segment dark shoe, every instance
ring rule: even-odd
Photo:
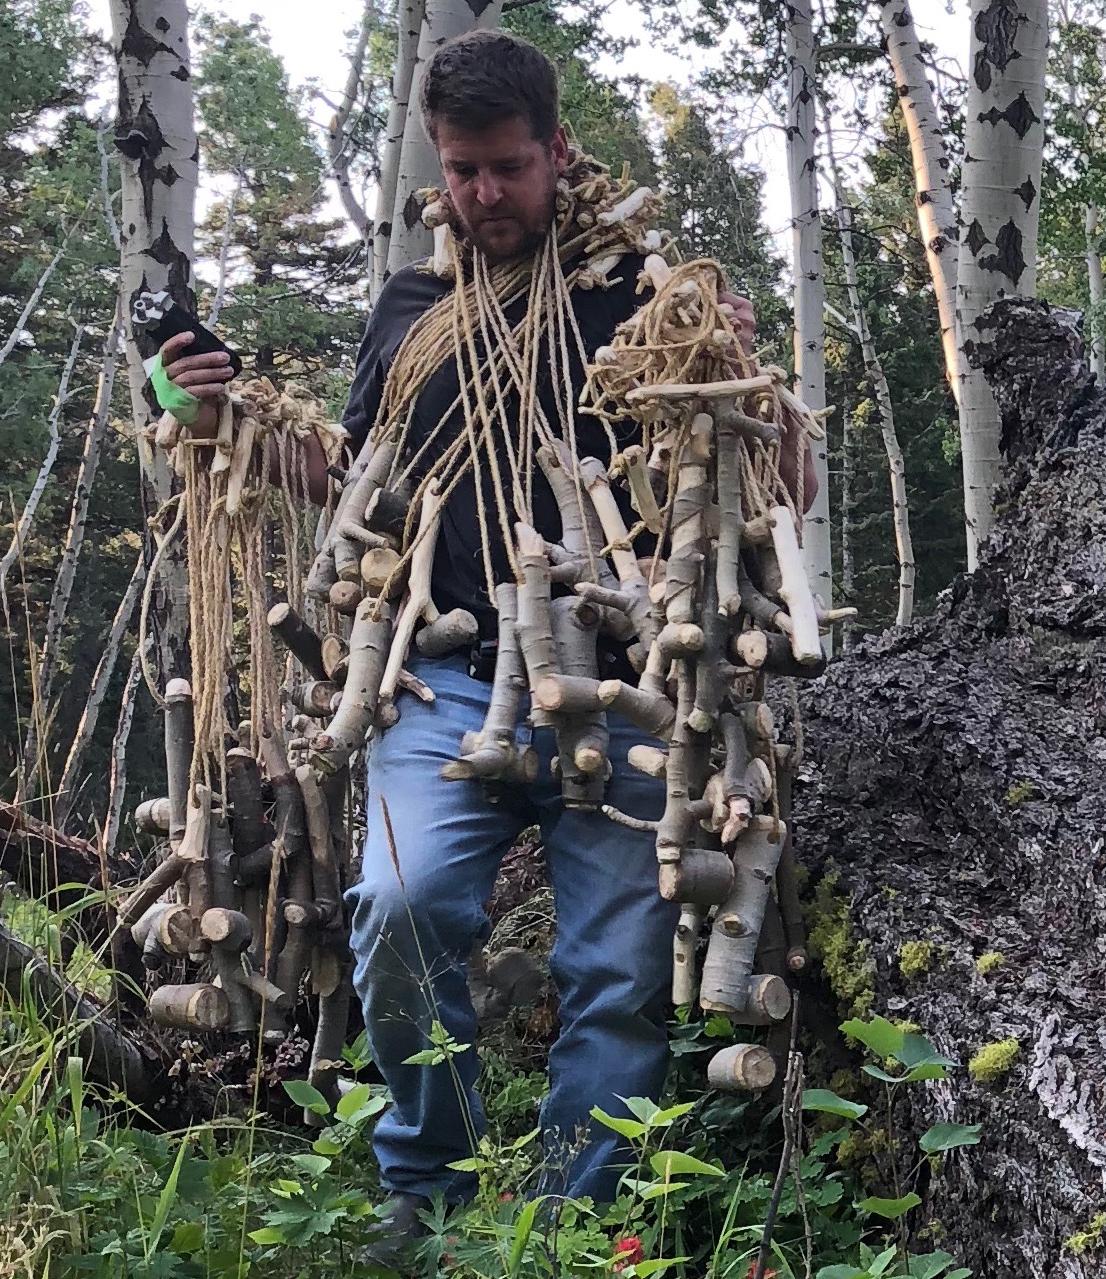
[[[357,1260],[362,1263],[394,1268],[417,1244],[428,1232],[428,1228],[417,1215],[430,1207],[429,1201],[421,1196],[404,1193],[395,1193],[377,1209],[374,1237],[371,1242],[358,1251]]]

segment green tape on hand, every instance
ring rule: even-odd
[[[198,417],[202,402],[188,391],[175,385],[167,376],[159,353],[155,358],[150,370],[149,377],[157,401],[162,410],[170,413],[184,426],[192,425]]]

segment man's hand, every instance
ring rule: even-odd
[[[185,332],[173,336],[161,346],[159,353],[165,376],[174,386],[189,393],[201,402],[197,416],[190,428],[194,438],[209,438],[216,433],[218,420],[218,403],[223,397],[227,383],[234,377],[229,355],[222,351],[186,356],[180,354],[194,341],[195,333]]]
[[[167,340],[160,349],[162,364],[168,379],[200,400],[217,400],[221,398],[227,382],[233,378],[234,374],[230,366],[230,355],[224,351],[186,356],[179,354],[194,342],[195,335],[191,332],[183,332]]]

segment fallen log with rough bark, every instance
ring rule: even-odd
[[[11,877],[20,890],[31,896],[42,898],[52,909],[61,910],[103,888],[101,859],[96,846],[88,840],[61,832],[46,822],[34,817],[23,808],[0,800],[0,871]],[[138,860],[133,853],[115,854],[105,862],[110,884],[115,885],[133,879],[138,871]],[[79,914],[78,923],[86,936],[95,939],[105,935],[103,912],[93,904]]]
[[[21,1003],[29,996],[45,1026],[69,1037],[70,1051],[82,1057],[87,1078],[106,1087],[122,1090],[132,1101],[143,1102],[151,1096],[155,1071],[153,1061],[134,1040],[116,1025],[102,1005],[67,982],[29,945],[15,936],[0,922],[0,984],[14,1002]]]
[[[824,876],[811,933],[844,1006],[871,998],[872,1011],[917,1022],[943,1052],[969,1067],[912,1098],[900,1119],[909,1142],[934,1122],[982,1123],[982,1143],[947,1157],[940,1178],[919,1172],[917,1226],[939,1220],[942,1245],[986,1279],[1075,1279],[1105,1273],[1106,1244],[1069,1244],[1102,1211],[1106,1169],[1106,459],[1106,394],[1094,385],[1072,317],[1038,302],[999,302],[981,327],[987,339],[972,353],[991,381],[1000,408],[1008,474],[997,495],[998,517],[978,571],[953,582],[931,619],[863,642],[803,698],[809,756],[795,792],[796,844],[804,861]]]

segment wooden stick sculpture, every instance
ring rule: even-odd
[[[260,666],[241,743],[225,756],[222,683],[228,641],[225,551],[237,538],[246,565],[255,565],[269,443],[309,429],[334,442],[309,396],[248,383],[214,446],[223,463],[203,469],[186,428],[164,436],[184,457],[193,596],[193,689],[176,681],[167,692],[168,801],[143,819],[168,830],[169,854],[120,910],[153,966],[165,955],[190,955],[211,979],[158,989],[150,1009],[165,1024],[242,1032],[258,1028],[266,1005],[288,1016],[308,971],[321,1008],[311,1073],[331,1093],[349,994],[342,896],[350,861],[342,830],[348,764],[364,742],[403,715],[403,692],[432,701],[434,691],[405,669],[412,646],[427,657],[473,647],[478,623],[464,609],[441,615],[432,597],[432,571],[442,514],[456,485],[470,473],[477,484],[488,593],[498,608],[498,650],[489,708],[481,731],[465,736],[442,778],[511,784],[533,780],[537,759],[515,736],[525,698],[531,724],[554,727],[564,802],[655,833],[661,895],[681,906],[674,944],[673,997],[756,1027],[785,1019],[792,1001],[781,972],[757,970],[766,911],[787,948],[786,972],[806,964],[787,827],[791,757],[778,745],[764,690],[770,675],[815,676],[825,668],[819,631],[832,619],[811,593],[800,551],[801,515],[780,474],[785,450],[794,450],[800,475],[806,438],[822,431],[815,417],[786,388],[781,370],[761,368],[742,350],[715,262],[679,263],[674,246],[655,227],[657,199],[575,151],[557,192],[558,221],[533,261],[490,267],[459,240],[447,197],[432,193],[426,214],[436,233],[432,269],[457,285],[413,327],[391,366],[375,427],[348,472],[304,587],[264,613],[250,600],[252,644],[281,640],[291,657],[282,701]],[[631,253],[643,255],[642,305],[589,364],[583,405],[561,404],[552,423],[535,392],[538,349],[555,388],[572,384],[563,335],[574,332],[571,290],[603,287]],[[665,813],[654,823],[605,805],[609,714],[623,715],[648,738],[629,752],[630,765],[665,783]],[[407,446],[412,407],[428,376],[453,359],[459,394],[425,446]],[[716,1055],[708,1073],[716,1087],[761,1089],[774,1078],[773,1057],[757,1044],[737,1044]],[[596,416],[612,441],[608,458],[575,455],[575,411]],[[561,516],[561,541],[552,544],[534,527],[533,483],[547,483]],[[600,679],[598,637],[623,643],[636,678]],[[503,318],[506,301],[527,295],[536,270],[549,284],[513,328]],[[512,580],[494,581],[492,546],[506,549]],[[640,442],[617,450],[615,425],[640,427]],[[312,626],[313,600],[331,611],[325,637]],[[464,429],[437,438],[457,413]],[[696,961],[704,929],[708,938],[701,976]]]

